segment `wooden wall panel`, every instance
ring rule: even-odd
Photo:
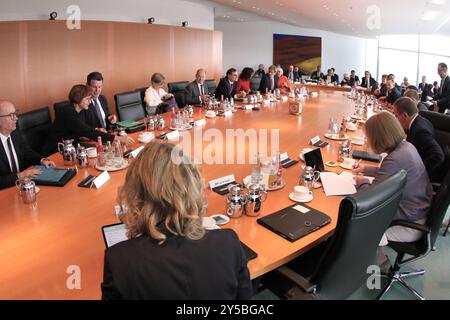
[[[23,112],[46,106],[52,106],[54,102],[65,100],[72,85],[85,82],[86,76],[90,71],[101,71],[105,79],[103,92],[108,98],[111,111],[115,112],[113,97],[115,93],[131,90],[149,85],[151,75],[155,72],[160,72],[165,75],[167,82],[175,81],[192,80],[196,69],[202,67],[208,69],[208,78],[219,79],[222,73],[222,32],[168,26],[118,22],[82,21],[80,30],[68,30],[64,21],[22,21],[20,22],[0,22],[0,42],[2,46],[0,53],[0,73],[2,77],[0,84],[0,98],[10,100]]]

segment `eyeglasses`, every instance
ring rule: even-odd
[[[16,119],[18,118],[18,114],[17,112],[13,112],[15,113],[11,113],[6,115],[0,115],[0,117],[10,117],[12,119]]]

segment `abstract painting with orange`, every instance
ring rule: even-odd
[[[298,66],[302,74],[310,75],[314,71],[316,70],[317,66],[321,64],[321,53],[322,45],[320,37],[315,37],[279,34],[273,34],[273,60],[275,64],[280,64],[283,68],[287,68],[290,65]]]

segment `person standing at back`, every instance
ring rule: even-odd
[[[129,240],[121,242],[107,249],[105,253],[103,281],[101,285],[103,299],[170,299],[174,300],[199,299],[229,300],[238,299],[251,299],[252,289],[246,257],[237,235],[232,229],[223,229],[206,231],[201,223],[205,212],[204,193],[204,181],[197,166],[184,156],[180,148],[171,143],[150,142],[141,152],[129,167],[124,184],[120,189],[118,196],[119,205],[127,205],[128,211],[123,220],[127,226]]]
[[[448,75],[448,66],[444,63],[440,63],[438,66],[438,73],[441,79],[441,83],[434,101],[434,110],[439,112],[444,113],[446,109],[450,109],[450,78]]]
[[[87,77],[87,85],[91,92],[91,100],[88,109],[84,112],[86,112],[86,123],[90,126],[96,128],[97,130],[101,130],[105,131],[109,129],[111,124],[115,124],[117,121],[116,115],[110,113],[107,100],[105,96],[101,94],[103,86],[103,75],[99,72],[91,72]]]

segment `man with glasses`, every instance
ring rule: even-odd
[[[441,78],[441,84],[438,92],[435,99],[434,104],[434,110],[438,112],[445,113],[446,109],[450,109],[450,79],[448,75],[448,66],[444,63],[439,63],[438,68],[438,73]]]
[[[33,165],[40,164],[48,167],[56,165],[51,161],[43,157],[30,148],[27,142],[22,138],[22,134],[16,128],[18,118],[15,107],[11,102],[0,100],[0,182],[0,189],[2,189],[15,185],[15,181],[20,178],[37,176],[42,170],[32,169],[26,169]]]

